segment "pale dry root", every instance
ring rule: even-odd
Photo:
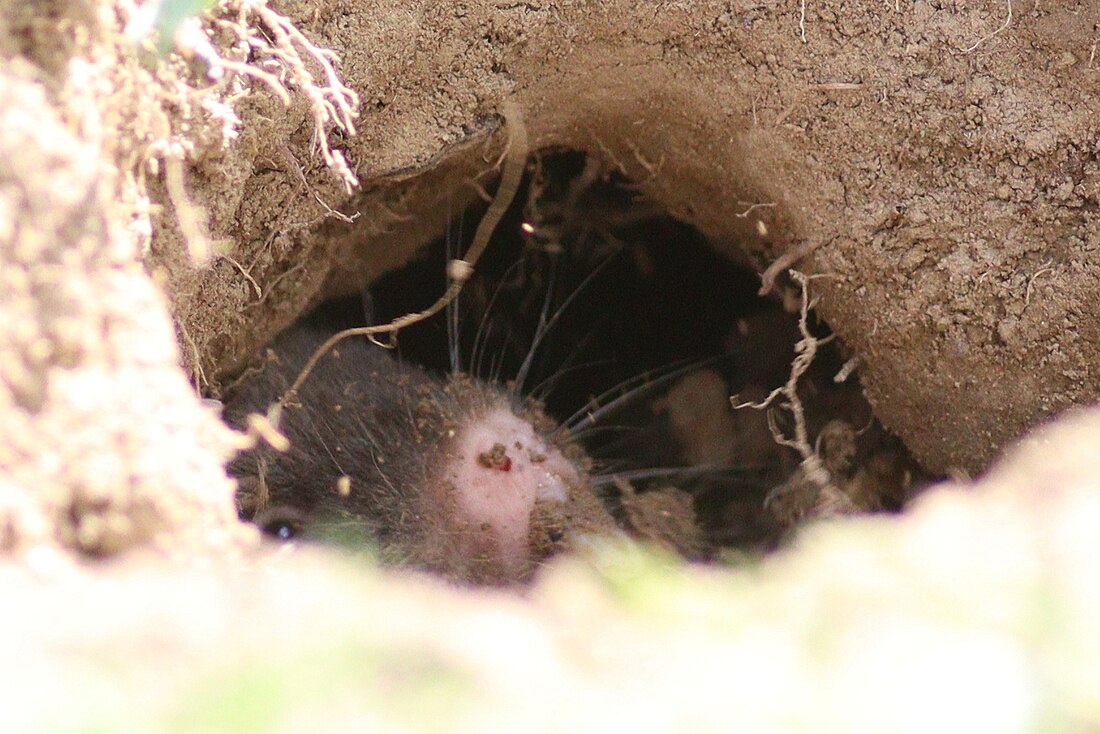
[[[242,125],[234,107],[259,85],[289,107],[296,95],[307,100],[313,120],[316,151],[349,192],[358,186],[357,177],[341,151],[331,145],[331,128],[353,136],[359,103],[357,94],[342,83],[337,68],[338,60],[333,52],[313,45],[288,19],[272,10],[265,0],[223,0],[204,20],[190,19],[176,32],[174,57],[158,60],[152,75],[139,64],[122,64],[136,85],[151,93],[153,104],[135,105],[134,112],[142,111],[146,117],[134,130],[135,151],[123,173],[139,198],[148,203],[146,176],[163,174],[165,188],[176,215],[176,220],[194,265],[207,265],[216,248],[207,231],[205,212],[188,198],[185,165],[214,150],[223,150],[234,143]],[[130,0],[120,0],[115,7],[125,23],[125,33],[116,36],[120,45],[114,49],[121,59],[135,50],[126,45],[139,44],[150,58],[155,50],[145,7]]]
[[[738,410],[748,408],[767,411],[768,426],[776,443],[793,449],[798,452],[802,460],[795,477],[779,488],[777,492],[787,491],[792,484],[808,483],[817,488],[821,495],[832,498],[844,496],[836,486],[829,470],[819,454],[809,436],[803,404],[798,394],[798,382],[812,364],[819,348],[833,339],[833,334],[820,339],[810,332],[808,324],[809,313],[815,306],[808,293],[808,277],[793,269],[788,272],[801,289],[799,327],[801,338],[795,345],[795,357],[786,383],[772,391],[763,401],[738,403],[736,395],[731,398],[732,407]],[[779,426],[773,407],[788,413],[793,424],[793,436],[787,436]]]
[[[343,83],[337,69],[339,61],[334,52],[315,45],[285,17],[268,7],[267,0],[223,0],[208,22],[209,26],[235,39],[221,54],[208,44],[201,59],[208,65],[208,75],[213,79],[231,79],[237,75],[261,82],[287,105],[291,103],[292,91],[307,98],[313,119],[316,150],[328,166],[341,180],[349,193],[359,186],[358,179],[341,151],[332,146],[328,129],[334,127],[347,135],[354,135],[359,103],[358,95]],[[201,48],[210,42],[199,32],[196,21],[179,41],[186,50],[189,36],[196,39],[192,48]],[[317,81],[314,74],[319,74],[324,79]]]
[[[764,503],[770,514],[784,526],[792,527],[806,520],[843,516],[884,510],[890,499],[897,500],[907,492],[911,479],[904,468],[886,454],[872,456],[857,466],[858,438],[868,426],[858,430],[843,419],[830,420],[811,440],[804,404],[798,393],[799,382],[809,369],[822,346],[833,340],[835,335],[817,337],[809,329],[810,312],[815,308],[816,299],[809,295],[809,284],[813,277],[792,269],[787,271],[799,288],[797,306],[799,314],[798,326],[800,333],[787,381],[758,402],[739,402],[735,394],[730,400],[735,410],[749,408],[767,411],[766,418],[773,441],[778,445],[792,449],[801,457],[801,462],[788,478],[769,492]],[[846,362],[834,378],[835,383],[846,381],[857,367],[858,359],[854,357]],[[789,433],[781,426],[779,413],[786,413]]]

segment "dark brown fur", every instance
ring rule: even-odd
[[[441,476],[458,429],[494,407],[508,406],[544,430],[552,424],[535,409],[522,406],[504,389],[461,375],[441,377],[402,362],[362,337],[343,340],[323,358],[282,412],[279,429],[291,442],[290,450],[281,453],[265,445],[240,455],[228,468],[241,484],[239,496],[242,513],[270,531],[291,529],[307,537],[327,537],[374,546],[385,561],[429,569],[458,580],[490,583],[520,579],[504,578],[490,551],[478,552],[487,541],[455,518],[452,487]],[[333,332],[308,324],[291,328],[272,343],[263,367],[248,373],[230,390],[223,415],[232,426],[244,427],[249,413],[262,413],[286,391],[310,356]],[[612,524],[599,502],[586,486],[572,492],[567,506],[540,507],[533,517],[530,542],[533,563],[563,547],[570,528],[594,529]]]

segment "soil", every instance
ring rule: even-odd
[[[577,151],[599,160],[736,264],[766,275],[775,262],[810,274],[809,293],[876,417],[927,473],[963,478],[984,472],[1005,447],[1063,411],[1095,401],[1100,390],[1098,287],[1100,8],[1090,0],[866,0],[700,0],[691,3],[300,0],[225,0],[177,55],[157,56],[134,0],[18,1],[0,7],[0,315],[0,540],[7,599],[19,599],[19,631],[51,609],[73,625],[57,664],[83,671],[80,639],[112,613],[109,603],[85,618],[70,614],[72,593],[124,572],[107,562],[128,550],[152,555],[125,607],[140,617],[168,556],[196,568],[214,558],[229,569],[217,588],[228,591],[256,557],[256,534],[237,522],[224,463],[245,441],[200,405],[272,337],[322,299],[353,293],[411,261],[461,210],[495,187],[497,162],[515,125],[503,111],[513,104],[529,134],[528,152]],[[921,657],[929,650],[870,645],[929,663],[918,682],[999,672],[1000,702],[1032,683],[1044,721],[1096,722],[1076,660],[1096,660],[1087,583],[1095,548],[1096,416],[1047,434],[991,476],[986,492],[936,491],[907,518],[828,524],[812,544],[778,557],[763,574],[688,575],[681,586],[629,552],[580,586],[539,586],[534,600],[577,622],[581,602],[613,598],[622,603],[596,604],[623,650],[674,649],[688,609],[716,576],[723,592],[710,601],[715,630],[730,628],[720,611],[737,606],[774,639],[832,651],[855,669],[879,669],[837,642],[786,633],[832,617],[837,598],[863,599],[843,640],[863,640],[871,607],[888,623],[870,630],[895,643],[919,627],[953,655]],[[211,619],[179,605],[152,613],[168,630],[251,623],[249,617]],[[589,655],[546,631],[557,622],[531,609],[544,660]],[[808,696],[811,711],[858,712],[837,727],[876,713],[839,687],[837,701]],[[1047,641],[1024,623],[1053,598],[1061,611]],[[644,607],[661,630],[615,631],[633,602]],[[976,627],[991,646],[964,649],[986,667],[956,666],[958,646]],[[962,630],[944,631],[939,600],[951,598],[964,611]],[[799,292],[781,269],[770,297],[797,307]],[[145,660],[164,641],[151,632],[141,645],[105,644]],[[914,595],[929,601],[930,617],[915,628],[905,618]],[[738,639],[721,656],[727,663],[760,640]],[[44,650],[56,625],[43,623],[32,647]],[[799,697],[784,688],[783,697],[761,698],[775,711]],[[695,711],[720,695],[700,683]],[[285,593],[276,559],[270,599]],[[781,655],[750,666],[754,681],[762,675]],[[568,681],[584,678],[577,666],[560,668]],[[1038,673],[1019,662],[1056,660]],[[819,458],[841,464],[846,449]]]
[[[208,206],[218,235],[230,237],[263,298],[228,261],[197,278],[192,272],[169,280],[178,317],[196,342],[207,375],[225,374],[329,287],[359,287],[406,259],[442,227],[439,203],[472,199],[469,176],[485,177],[502,142],[499,111],[505,97],[519,103],[533,149],[564,147],[602,154],[673,215],[697,227],[719,251],[762,268],[791,250],[814,249],[799,267],[818,274],[819,311],[860,361],[860,378],[878,416],[931,472],[979,472],[1006,442],[1063,408],[1097,398],[1097,323],[1088,305],[1097,288],[1095,262],[1100,171],[1097,166],[1094,31],[1100,11],[1087,1],[1048,6],[1014,1],[1012,23],[1001,31],[1008,5],[994,0],[967,4],[810,2],[802,24],[797,9],[780,2],[666,4],[642,11],[626,1],[588,5],[550,2],[499,7],[486,3],[435,4],[327,2],[283,3],[279,8],[341,58],[341,72],[362,99],[357,135],[341,142],[362,183],[362,192],[348,198],[316,163],[308,185],[328,207],[359,217],[349,224],[327,215],[283,150],[308,169],[309,121],[252,97],[232,176],[219,160],[200,167],[194,188]],[[150,265],[180,270],[169,248]]]

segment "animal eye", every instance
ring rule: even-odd
[[[268,525],[262,528],[265,533],[284,541],[289,540],[297,536],[300,531],[296,524],[287,522],[276,522]]]
[[[555,528],[548,531],[548,536],[550,541],[554,543],[560,542],[564,537],[564,532],[560,529]]]
[[[277,506],[266,509],[253,518],[253,523],[257,525],[265,535],[284,542],[295,538],[302,534],[305,524],[305,517],[300,511],[288,506]]]

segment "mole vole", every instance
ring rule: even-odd
[[[538,407],[503,388],[462,374],[440,376],[395,359],[387,350],[360,337],[345,339],[323,357],[282,413],[279,429],[290,441],[290,448],[282,453],[264,445],[243,454],[230,464],[230,473],[239,479],[241,512],[272,534],[314,537],[350,532],[364,536],[385,561],[430,570],[459,582],[505,584],[527,580],[541,561],[593,534],[616,531],[616,525],[587,481],[584,456],[578,446],[558,446],[548,438],[556,426]],[[314,351],[336,331],[307,322],[287,330],[272,343],[263,368],[246,373],[229,392],[223,415],[229,423],[241,429],[250,413],[262,413],[282,396]]]

